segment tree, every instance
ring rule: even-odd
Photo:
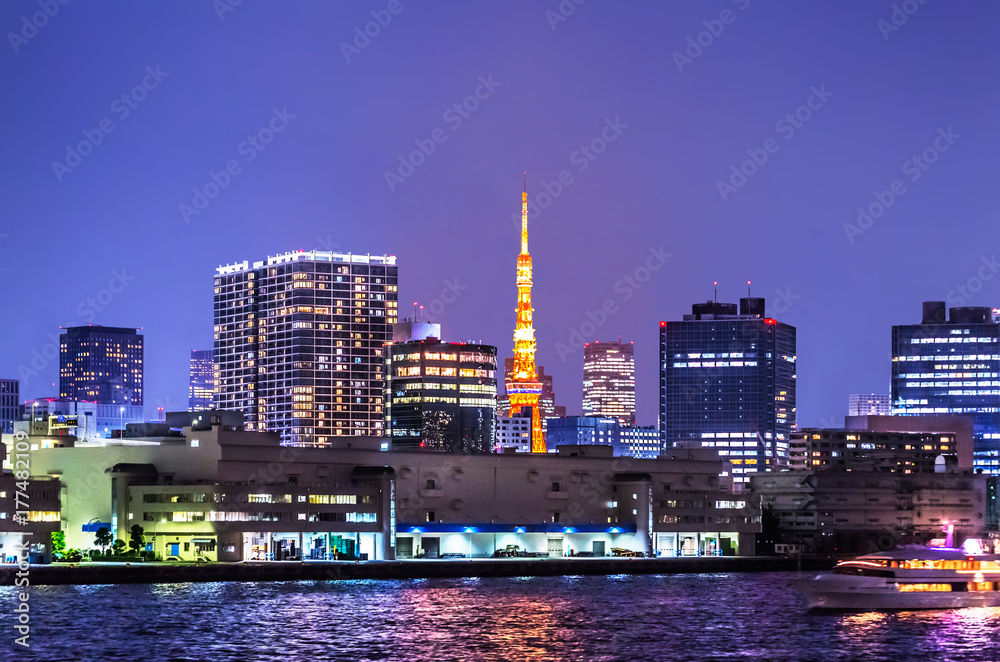
[[[115,555],[119,555],[123,554],[126,548],[126,544],[124,540],[118,539],[112,544],[112,550]]]
[[[51,533],[51,545],[53,554],[60,554],[64,553],[66,549],[65,542],[65,532],[61,531],[55,531]]]
[[[131,550],[136,553],[143,549],[145,544],[144,537],[144,530],[142,526],[135,524],[130,529],[130,539],[128,545]]]
[[[107,548],[113,544],[113,536],[108,528],[102,526],[96,531],[95,538],[95,544],[102,549],[102,552],[106,553]]]

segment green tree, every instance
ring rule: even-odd
[[[113,536],[108,528],[102,526],[96,531],[95,538],[95,543],[105,554],[108,548],[113,544]]]
[[[144,535],[144,530],[142,526],[135,524],[130,529],[130,539],[128,545],[131,550],[136,553],[143,549],[145,544]]]
[[[64,553],[66,549],[65,542],[65,532],[61,531],[55,531],[51,533],[51,545],[53,554],[60,554]]]
[[[119,555],[123,554],[126,548],[126,544],[125,541],[119,538],[114,542],[112,546],[112,550],[115,555]]]

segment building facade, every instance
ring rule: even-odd
[[[0,379],[0,432],[10,434],[14,432],[14,422],[22,419],[22,410],[20,402],[19,384],[19,380],[15,379]]]
[[[66,328],[60,336],[60,398],[117,405],[143,405],[143,372],[144,354],[143,337],[136,329],[88,325]]]
[[[622,425],[635,425],[635,376],[633,343],[623,343],[620,339],[612,342],[592,342],[584,344],[583,385],[583,401],[582,408],[584,416],[616,417]]]
[[[191,412],[212,409],[215,386],[215,371],[213,355],[213,350],[191,350],[189,373],[189,396],[188,411]]]
[[[400,449],[444,450],[461,453],[493,453],[496,434],[497,364],[497,348],[489,345],[443,342],[434,337],[421,340],[387,344],[386,352],[385,420],[391,448]]]
[[[214,408],[243,411],[248,430],[277,431],[284,444],[324,446],[341,436],[383,435],[384,429],[384,344],[392,338],[392,324],[397,321],[398,270],[395,257],[315,251],[281,254],[252,264],[246,261],[217,268],[214,284],[214,354],[218,372]]]
[[[82,401],[60,398],[40,398],[26,402],[23,406],[23,421],[14,425],[14,431],[20,430],[34,434],[46,434],[56,436],[71,436],[88,441],[94,441],[122,436],[128,425],[140,423],[144,420],[142,405],[123,405]]]
[[[891,398],[891,394],[849,394],[849,416],[864,416],[868,415],[887,416],[892,414]]]
[[[789,438],[796,421],[796,331],[794,327],[764,316],[764,299],[742,298],[738,313],[736,304],[709,302],[692,306],[693,313],[676,322],[660,322],[660,409],[659,418],[662,444],[665,450],[676,444],[689,445],[694,444],[717,449],[722,457],[730,462],[735,482],[747,482],[747,474],[783,467],[787,463]]]
[[[719,454],[709,449],[673,449],[669,455],[652,461],[613,457],[607,447],[580,446],[554,453],[455,454],[378,450],[382,437],[341,436],[329,447],[282,447],[278,433],[243,431],[210,418],[207,425],[188,426],[164,436],[115,440],[106,443],[59,446],[43,436],[32,437],[31,473],[60,479],[63,508],[56,513],[68,547],[93,548],[96,529],[106,525],[116,538],[126,538],[133,525],[142,526],[148,548],[164,558],[229,561],[318,559],[354,553],[376,560],[461,554],[487,558],[511,544],[535,556],[610,555],[615,547],[650,555],[751,554],[759,522],[754,509],[731,495],[731,484],[719,478]]]
[[[955,525],[956,540],[987,536],[986,501],[987,476],[975,475],[969,470],[950,470],[944,473],[915,473],[906,475],[899,473],[856,471],[787,472],[758,474],[751,477],[749,497],[758,501],[777,518],[779,543],[802,544],[808,553],[862,554],[891,549],[903,544],[925,544],[934,538],[943,538],[946,524]]]
[[[791,433],[788,469],[800,471],[821,471],[825,470],[887,472],[903,474],[933,473],[942,467],[959,467],[959,440],[955,434],[923,432],[878,432],[863,430],[805,428]]]
[[[656,459],[661,451],[659,430],[654,426],[622,425],[617,418],[604,417],[569,416],[565,417],[549,419],[550,433],[549,437],[554,447],[587,445],[594,446],[605,446],[612,449],[614,456],[641,459]]]
[[[531,416],[526,413],[521,413],[511,416],[497,416],[496,452],[500,453],[507,452],[531,452]]]
[[[902,416],[933,414],[971,414],[974,419],[974,466],[989,474],[1000,474],[1000,332],[994,310],[989,308],[950,308],[946,318],[944,302],[924,302],[921,324],[892,326],[892,367],[891,386],[892,414]]]

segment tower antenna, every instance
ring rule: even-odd
[[[713,281],[714,291],[714,302],[716,303],[718,302],[717,297],[717,281]]]
[[[751,282],[749,279],[747,282],[748,294],[748,298],[752,297],[751,296],[750,289]]]

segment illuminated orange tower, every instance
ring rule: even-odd
[[[547,449],[541,424],[539,401],[543,387],[537,378],[535,362],[536,343],[533,326],[533,311],[531,303],[532,271],[532,260],[528,250],[528,222],[526,182],[522,198],[521,250],[517,260],[517,293],[516,322],[514,334],[514,364],[510,380],[505,385],[509,400],[511,415],[519,412],[525,407],[532,407],[532,420],[531,453],[545,453]]]

